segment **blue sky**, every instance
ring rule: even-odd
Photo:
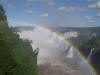
[[[90,26],[88,27],[93,26],[100,26],[100,0],[0,0],[0,4],[3,5],[6,11],[7,17],[8,17],[8,21],[10,26],[22,26],[35,25],[52,26],[57,26],[74,27],[83,27]]]

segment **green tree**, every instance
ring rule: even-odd
[[[7,21],[6,17],[5,12],[2,6],[0,6],[0,75],[35,75],[39,74],[37,72],[37,65],[36,61],[37,61],[36,59],[37,57],[34,53],[30,44],[30,42],[21,40],[19,37],[20,36],[16,34],[12,28],[9,28],[7,23],[4,22],[8,22]]]

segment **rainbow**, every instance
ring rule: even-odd
[[[62,36],[59,34],[55,32],[54,32],[48,28],[43,26],[38,25],[34,27],[40,28],[38,29],[45,31],[43,32],[49,33],[54,35],[61,40],[64,40],[65,43],[69,45],[75,50],[76,50],[76,51],[79,55],[84,62],[85,60],[85,62],[89,68],[92,74],[90,75],[98,75],[98,74],[92,65],[86,58],[79,49],[74,46],[70,41],[66,39]]]

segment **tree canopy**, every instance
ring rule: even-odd
[[[7,23],[7,19],[5,13],[5,11],[1,5],[0,6],[0,75],[35,75],[39,74],[37,72],[37,62],[36,58],[37,58],[33,51],[31,45],[30,46],[30,42],[26,41],[23,41],[23,40],[19,38],[19,34],[18,36],[11,27],[10,29]]]

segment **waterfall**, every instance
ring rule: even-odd
[[[20,36],[20,38],[25,39],[32,40],[31,44],[34,52],[37,56],[38,54],[37,62],[37,66],[38,64],[39,68],[43,68],[43,72],[47,74],[45,75],[47,75],[52,72],[55,73],[52,75],[57,75],[59,72],[59,75],[66,75],[64,74],[68,75],[66,74],[75,75],[91,75],[87,67],[86,63],[83,65],[77,64],[81,62],[80,61],[82,62],[80,56],[77,56],[79,55],[75,52],[74,48],[73,48],[62,39],[61,39],[54,34],[45,32],[40,30],[41,29],[35,28],[34,27],[34,31],[22,31],[19,33],[18,33]],[[91,54],[90,52],[89,57],[91,57],[93,50],[91,50]]]
[[[68,58],[73,58],[74,54],[73,48],[71,46],[68,52],[67,57]]]
[[[92,53],[93,55],[94,48],[92,48],[89,54],[87,59],[88,59],[89,62],[91,59]]]

